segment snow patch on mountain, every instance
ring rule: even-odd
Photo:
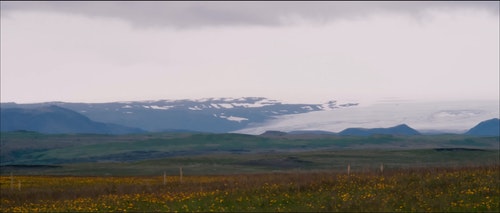
[[[267,106],[277,104],[278,102],[265,101],[263,100],[264,101],[253,102],[241,103],[238,102],[236,103],[231,104],[238,107],[252,108],[255,108]]]
[[[163,106],[151,105],[150,108],[160,110],[167,110],[174,107],[176,106]]]
[[[204,110],[198,106],[194,106],[196,107],[188,107],[189,110],[199,110],[197,111],[202,110]],[[205,108],[206,108],[204,104],[203,106]]]
[[[310,111],[314,109],[310,106],[305,106],[301,108],[303,109],[310,110]]]
[[[228,103],[219,103],[218,105],[222,108],[231,109],[229,108],[234,108],[234,106],[232,104]]]
[[[249,120],[249,119],[241,117],[233,116],[219,116],[220,118],[224,118],[230,121],[243,122],[241,121]]]

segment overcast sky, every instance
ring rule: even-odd
[[[441,100],[499,99],[499,2],[115,2],[9,2],[1,1],[1,102],[16,102],[20,103],[50,101],[87,102],[101,102],[164,99],[259,96],[290,102],[320,103],[336,99],[361,101],[383,99]]]

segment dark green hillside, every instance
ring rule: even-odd
[[[1,108],[0,113],[0,129],[2,132],[23,130],[28,131],[33,131],[51,134],[72,133],[85,133],[108,134],[120,134],[141,133],[145,131],[136,128],[132,128],[113,124],[96,122],[81,114],[74,111],[53,105],[35,108]]]
[[[414,129],[413,129],[405,124],[401,124],[403,125],[400,125],[388,128],[374,128],[370,129],[364,128],[349,128],[342,131],[337,134],[341,135],[360,136],[368,136],[377,134],[396,135],[420,135],[420,133]]]
[[[495,119],[492,119],[481,122],[477,125],[472,128],[468,131],[465,133],[468,135],[487,136],[500,136],[500,120],[497,118],[493,118]]]
[[[190,155],[189,154],[152,159],[148,159],[132,162],[115,162],[109,161],[95,162],[70,163],[55,165],[3,165],[0,173],[5,174],[12,172],[16,174],[45,175],[88,175],[97,176],[110,175],[114,176],[119,175],[129,176],[146,175],[160,176],[165,172],[169,175],[178,175],[181,166],[185,175],[204,175],[279,172],[288,171],[292,172],[325,170],[339,172],[345,172],[348,164],[353,172],[364,172],[373,171],[377,172],[382,164],[387,172],[392,169],[446,167],[450,168],[467,166],[496,165],[500,163],[498,159],[499,150],[467,149],[463,149],[426,149],[402,150],[346,149],[342,150],[330,149],[311,151],[289,152],[238,153],[229,153]]]
[[[360,158],[370,159],[363,150],[401,150],[434,149],[442,148],[459,150],[463,149],[472,150],[498,150],[499,144],[499,137],[481,137],[457,135],[442,135],[428,136],[424,135],[412,136],[379,135],[367,136],[349,136],[327,135],[311,137],[289,134],[281,136],[260,136],[237,134],[177,133],[160,133],[125,135],[68,134],[49,135],[24,131],[1,133],[1,165],[5,166],[10,165],[68,165],[86,163],[91,163],[97,166],[107,162],[124,163],[134,163],[158,159],[171,159],[184,158],[198,161],[201,156],[206,159],[216,159],[226,156],[232,162],[248,159],[248,161],[237,163],[250,168],[269,165],[281,165],[290,168],[307,161],[315,162],[317,161],[289,158],[274,160],[260,160],[260,156],[299,155],[310,152],[320,152],[326,150],[339,151],[360,150]],[[303,166],[315,168],[319,166],[314,163]],[[471,152],[463,152],[466,159]]]

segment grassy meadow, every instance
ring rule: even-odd
[[[111,211],[132,212],[247,212],[333,212],[337,211],[374,212],[382,211],[387,212],[407,211],[498,212],[500,207],[500,171],[498,166],[450,168],[379,169],[375,172],[359,172],[353,171],[341,173],[324,171],[317,172],[296,170],[288,172],[230,175],[160,176],[100,177],[90,176],[2,176],[0,180],[1,188],[1,212],[107,212]]]
[[[405,136],[378,135],[366,137],[351,137],[324,135],[253,136],[236,134],[164,133],[113,136],[109,135],[48,135],[31,132],[2,133],[0,144],[1,159],[0,168],[0,212],[243,212],[392,212],[396,211],[473,212],[500,212],[500,162],[499,137],[476,137],[459,135]]]

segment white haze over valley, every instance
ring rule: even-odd
[[[423,102],[407,101],[400,100],[398,101],[382,101],[343,108],[292,115],[277,116],[275,119],[263,124],[253,124],[256,126],[237,131],[237,133],[254,134],[261,134],[268,130],[284,131],[309,130],[319,130],[335,132],[339,132],[347,128],[385,128],[395,126],[401,124],[406,124],[415,129],[423,133],[463,133],[480,122],[488,119],[500,117],[499,105],[498,101],[460,101]]]

